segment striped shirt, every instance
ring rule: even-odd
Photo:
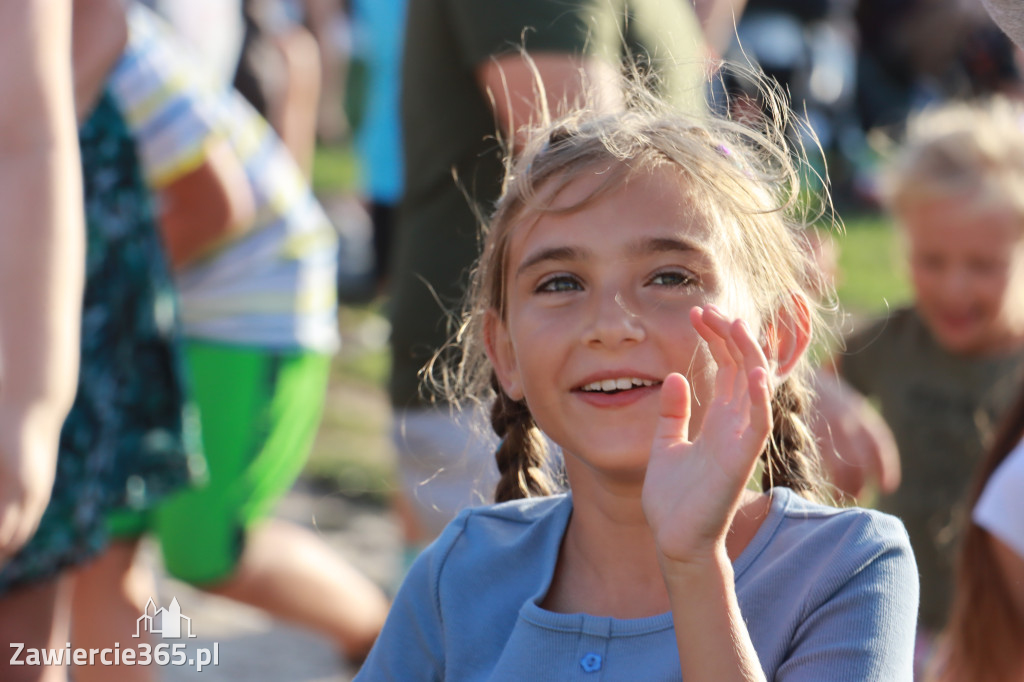
[[[205,151],[212,142],[226,139],[243,165],[256,205],[254,224],[236,240],[176,274],[184,332],[187,337],[279,349],[306,349],[329,352],[337,348],[336,296],[337,235],[294,160],[272,129],[236,91],[212,86],[189,50],[152,11],[133,3],[128,11],[129,37],[125,51],[109,77],[109,87],[129,123],[149,185],[158,190],[202,165]]]

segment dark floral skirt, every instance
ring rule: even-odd
[[[188,402],[182,362],[177,345],[176,303],[155,220],[150,193],[143,180],[128,129],[110,97],[105,95],[80,131],[87,231],[86,281],[82,320],[80,377],[76,399],[61,432],[56,477],[51,499],[35,536],[0,572],[0,592],[50,577],[103,551],[108,541],[104,518],[109,510],[119,508],[145,509],[161,498],[200,479],[206,470],[199,446],[198,419]]]

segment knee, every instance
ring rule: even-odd
[[[128,605],[135,610],[143,609],[147,600],[151,597],[152,579],[150,568],[141,562],[136,561],[137,543],[114,543],[106,552],[93,562],[78,570],[75,575],[74,602],[77,610],[81,608],[92,608],[94,602],[106,610],[114,603]]]

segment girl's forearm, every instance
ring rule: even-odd
[[[226,139],[219,139],[207,145],[202,163],[195,169],[177,178],[161,189],[162,208],[160,222],[165,249],[171,264],[175,269],[184,267],[209,254],[242,235],[252,227],[256,215],[255,200],[241,161]]]
[[[724,547],[705,560],[685,563],[672,562],[662,557],[662,571],[669,593],[683,679],[689,682],[764,682],[765,678],[741,614],[735,591],[732,566]]]

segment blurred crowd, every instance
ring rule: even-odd
[[[811,191],[828,195],[841,216],[884,211],[902,227],[915,297],[910,306],[856,327],[819,373],[814,431],[840,504],[858,500],[895,514],[908,528],[923,583],[916,658],[920,679],[1019,680],[1024,673],[1024,538],[1012,490],[986,491],[986,481],[1021,474],[1021,395],[1024,389],[1024,140],[1024,53],[995,21],[1020,29],[1012,1],[991,10],[968,0],[694,0],[639,1],[630,22],[558,28],[515,22],[515,12],[546,17],[562,0],[458,1],[458,32],[433,0],[6,0],[0,3],[0,489],[0,639],[34,648],[104,648],[127,640],[155,587],[138,554],[142,537],[156,539],[166,571],[182,580],[321,632],[353,663],[365,658],[385,620],[394,586],[377,586],[306,530],[273,519],[274,505],[299,476],[317,430],[338,335],[337,306],[377,302],[390,321],[392,436],[398,463],[393,507],[403,531],[405,569],[463,507],[491,502],[499,476],[495,455],[507,438],[485,409],[443,398],[444,372],[462,358],[448,341],[480,246],[479,229],[501,192],[505,161],[524,146],[524,126],[540,103],[556,113],[582,92],[611,108],[622,104],[608,56],[646,54],[665,96],[685,107],[698,100],[735,117],[758,116],[766,77],[789,95],[795,115],[789,133],[811,156]],[[327,212],[311,185],[317,147],[352,150],[359,170],[347,212]],[[827,299],[843,237],[813,233],[821,295]],[[75,666],[74,680],[156,680],[148,667]],[[67,669],[10,665],[0,657],[0,680],[66,680]],[[365,222],[370,246],[357,253],[353,227],[338,221]],[[673,40],[686,53],[670,65],[653,58]],[[1014,673],[986,678],[975,672],[978,659]]]

